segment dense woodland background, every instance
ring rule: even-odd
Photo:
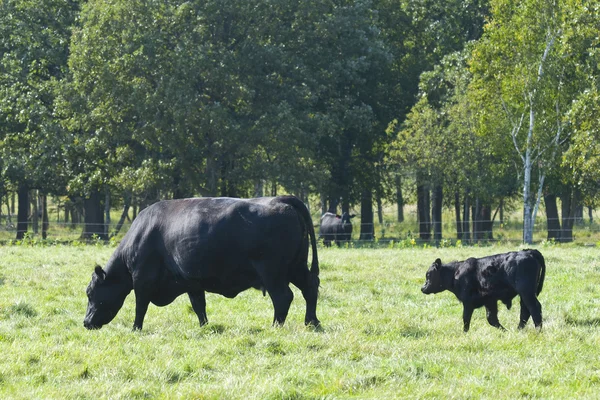
[[[600,1],[486,0],[305,0],[176,0],[2,0],[0,8],[0,194],[3,225],[14,218],[16,239],[23,238],[35,223],[47,237],[49,203],[63,214],[63,222],[83,221],[82,237],[108,238],[111,210],[123,210],[116,227],[144,207],[161,199],[197,196],[257,196],[293,193],[322,211],[358,212],[361,240],[374,238],[374,221],[387,205],[395,205],[395,219],[402,221],[406,204],[416,206],[418,239],[442,241],[443,218],[453,220],[452,237],[466,241],[493,238],[493,226],[506,210],[520,210],[524,242],[532,242],[538,208],[545,211],[548,240],[572,241],[575,220],[594,208],[599,197],[600,107],[599,95]]]

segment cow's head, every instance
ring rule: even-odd
[[[442,274],[441,270],[442,266],[441,260],[438,257],[434,262],[429,268],[426,274],[426,281],[421,289],[424,294],[438,293],[444,291],[445,289],[443,285]]]
[[[342,226],[344,231],[344,232],[351,233],[352,231],[352,227],[351,218],[355,217],[355,215],[344,212],[341,217]]]
[[[88,329],[99,329],[104,325],[109,323],[116,315],[124,303],[125,299],[132,289],[132,285],[131,280],[118,276],[109,276],[100,266],[96,266],[91,281],[87,287],[86,292],[88,299],[88,305],[84,322],[84,326]]]

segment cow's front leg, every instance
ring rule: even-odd
[[[506,330],[505,329],[499,322],[498,317],[498,308],[497,303],[498,302],[494,301],[485,305],[486,309],[486,314],[488,323],[491,325],[502,330]]]
[[[206,307],[205,294],[204,289],[196,292],[187,292],[190,299],[193,309],[197,315],[199,319],[200,325],[202,326],[208,323],[206,311]]]
[[[471,304],[467,303],[463,303],[463,330],[464,332],[468,332],[470,327],[470,324],[474,308]]]
[[[150,299],[146,296],[140,293],[142,291],[135,291],[136,299],[136,304],[135,319],[133,327],[133,330],[141,330],[143,326],[143,321],[149,305]]]

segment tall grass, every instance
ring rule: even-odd
[[[462,333],[461,306],[450,293],[426,296],[420,292],[427,266],[439,256],[444,262],[516,249],[507,247],[371,249],[320,249],[322,287],[318,307],[322,330],[304,327],[304,300],[294,287],[295,298],[284,327],[271,327],[273,309],[269,297],[250,289],[233,299],[207,294],[208,325],[200,327],[185,295],[166,307],[150,306],[142,332],[131,332],[134,315],[134,298],[132,293],[113,322],[98,331],[86,331],[82,324],[87,301],[84,291],[96,262],[104,264],[115,248],[100,246],[69,246],[27,247],[0,247],[0,399],[127,398],[222,399],[453,398],[597,398],[600,387],[600,249],[555,246],[541,248],[549,272],[540,300],[543,306],[544,328],[539,335],[530,323],[524,331],[518,331],[518,300],[512,310],[500,309],[499,318],[508,331],[503,333],[487,324],[484,310],[476,310],[469,333]]]

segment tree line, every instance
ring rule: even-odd
[[[318,194],[324,211],[360,209],[362,239],[372,239],[374,214],[386,202],[398,203],[398,219],[402,219],[402,204],[417,202],[420,238],[441,240],[441,209],[454,208],[458,239],[469,240],[491,226],[498,209],[517,200],[523,202],[524,240],[530,243],[533,222],[542,199],[548,216],[548,236],[567,241],[572,239],[572,216],[583,204],[593,206],[598,193],[598,34],[600,26],[599,1],[419,0],[305,0],[189,0],[4,0],[0,7],[0,197],[5,202],[16,192],[18,200],[17,239],[26,234],[31,193],[39,193],[41,215],[47,215],[47,195],[59,198],[84,218],[84,236],[108,237],[104,223],[111,207],[140,209],[160,199],[205,196],[249,197],[290,193],[305,199]]]

